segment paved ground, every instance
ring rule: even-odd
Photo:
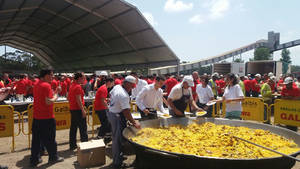
[[[8,165],[10,169],[17,168],[30,168],[29,165],[30,149],[28,149],[28,137],[22,134],[16,137],[16,148],[15,152],[11,153],[10,150],[11,142],[11,138],[0,138],[0,165]],[[82,168],[77,164],[77,159],[76,152],[70,151],[68,150],[69,146],[68,147],[69,130],[61,130],[57,132],[57,137],[58,149],[59,155],[65,158],[65,161],[54,165],[47,165],[48,156],[42,156],[43,162],[37,167],[40,168],[66,169],[77,168]],[[106,150],[106,165],[94,167],[92,168],[103,169],[108,169],[112,168],[111,165],[111,145],[109,144]],[[128,159],[125,162],[130,165],[135,159],[135,155],[131,154],[132,155],[128,155]],[[299,161],[292,169],[300,169],[300,164]],[[89,127],[89,138],[92,138],[91,130]],[[79,138],[79,132],[78,135]]]

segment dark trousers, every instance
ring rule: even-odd
[[[55,140],[56,134],[56,123],[55,119],[43,119],[41,120],[33,119],[32,128],[32,136],[31,155],[31,163],[37,163],[39,158],[40,158],[41,142],[43,143],[46,148],[49,155],[49,160],[55,160],[57,157],[57,144]]]
[[[259,96],[259,92],[253,91],[252,92],[252,97],[258,97]]]
[[[245,96],[247,97],[251,97],[251,91],[245,91]]]
[[[111,132],[111,128],[110,121],[109,123],[106,113],[109,111],[107,110],[98,110],[100,111],[95,111],[98,116],[99,120],[100,120],[101,124],[100,128],[98,132],[98,136],[101,137],[105,136],[106,134]]]
[[[69,136],[69,142],[70,148],[72,148],[76,147],[76,142],[77,128],[79,128],[80,134],[80,138],[81,142],[85,142],[88,141],[87,129],[86,118],[82,118],[82,111],[80,110],[70,110],[71,114],[71,123]]]

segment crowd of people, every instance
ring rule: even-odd
[[[76,72],[73,76],[61,75],[59,74],[54,76],[52,70],[42,70],[38,76],[23,74],[16,76],[10,76],[5,72],[0,81],[0,101],[5,104],[2,100],[21,95],[25,97],[33,97],[33,102],[34,108],[32,130],[32,140],[30,164],[34,167],[41,163],[42,150],[46,148],[49,155],[49,163],[63,162],[63,158],[58,156],[57,152],[55,116],[53,112],[53,104],[59,96],[67,97],[69,102],[71,115],[71,124],[69,136],[69,144],[70,150],[76,150],[76,137],[77,129],[79,128],[81,142],[88,141],[86,119],[87,113],[85,108],[84,95],[88,96],[91,91],[95,91],[94,109],[101,122],[97,138],[109,141],[112,139],[113,163],[114,167],[119,168],[124,167],[123,160],[122,146],[123,140],[122,133],[129,121],[135,128],[140,128],[140,123],[133,118],[130,111],[130,101],[136,101],[137,109],[141,114],[141,120],[153,119],[157,118],[157,110],[163,113],[167,113],[166,107],[169,111],[169,114],[175,117],[184,117],[186,108],[189,104],[191,112],[203,111],[207,111],[206,117],[212,117],[212,106],[207,103],[212,102],[226,102],[226,118],[235,119],[240,119],[242,108],[241,101],[246,97],[262,97],[265,103],[270,104],[274,102],[274,97],[280,97],[286,99],[300,99],[300,78],[296,79],[291,75],[281,76],[277,80],[273,73],[249,75],[240,77],[234,74],[220,75],[216,72],[211,75],[206,74],[199,76],[198,72],[194,72],[190,75],[183,76],[167,74],[163,76],[159,75],[153,75],[145,77],[133,72],[128,75],[119,75],[115,74],[109,75],[106,71],[102,71],[99,76],[93,75],[87,76],[82,72]],[[296,130],[297,128],[290,126],[290,129]]]

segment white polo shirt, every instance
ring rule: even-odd
[[[143,88],[144,87],[149,84],[144,80],[140,79],[139,78],[135,88],[133,90],[132,88],[132,93],[131,97],[134,98],[136,98],[139,93]]]
[[[175,85],[172,89],[168,97],[169,98],[173,100],[173,101],[178,100],[182,97],[183,93],[184,95],[188,95],[189,93],[190,97],[190,100],[193,100],[192,93],[192,91],[190,87],[187,89],[183,89],[182,84],[183,83],[178,83],[180,84]]]
[[[203,84],[198,84],[196,88],[196,92],[198,96],[199,102],[203,104],[205,104],[209,102],[214,95],[210,86],[208,84],[205,88],[201,85]]]
[[[125,109],[130,109],[130,98],[126,90],[120,85],[117,85],[111,90],[110,95],[110,99],[109,112],[116,113],[120,113]]]
[[[136,103],[139,108],[139,109],[143,110],[147,108],[151,108],[158,109],[162,112],[164,112],[163,103],[163,99],[162,101],[163,96],[163,92],[161,88],[160,88],[156,90],[153,83],[149,85],[145,86],[139,93],[136,98]]]
[[[244,97],[244,95],[239,85],[240,84],[237,84],[229,88],[228,86],[226,87],[224,92],[223,97],[225,97],[225,101],[227,99],[235,99],[239,98]],[[226,103],[226,112],[238,111],[242,111],[242,105],[241,101],[236,101],[232,102]]]

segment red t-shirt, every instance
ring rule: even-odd
[[[58,83],[54,78],[51,83],[52,90],[55,91],[58,86]]]
[[[191,87],[194,101],[197,95],[196,90],[197,84],[200,84],[200,81],[198,80],[194,80],[194,85],[195,86]]]
[[[71,79],[67,77],[65,80],[67,84],[67,90],[69,90],[71,83]]]
[[[300,95],[300,90],[297,88],[293,86],[292,89],[288,90],[285,85],[282,89],[281,94],[282,96],[286,96],[299,97]]]
[[[252,90],[258,92],[260,91],[260,87],[256,87],[256,86],[258,83],[256,79],[254,79],[250,82],[252,82]]]
[[[114,81],[115,86],[116,85],[118,85],[122,84],[122,81],[120,79],[116,78]]]
[[[0,81],[0,88],[4,88],[4,84]]]
[[[33,94],[33,82],[32,81],[28,79],[27,81],[27,85],[28,89],[27,94]]]
[[[245,91],[250,92],[250,91],[252,88],[252,84],[251,80],[244,80]]]
[[[100,88],[99,87],[96,93],[94,105],[95,110],[99,111],[100,110],[104,110],[108,108],[104,106],[101,101],[102,98],[106,99],[108,94],[108,91],[106,85],[102,85]]]
[[[53,92],[49,83],[41,80],[39,80],[37,84],[34,86],[33,91],[34,98],[33,107],[34,112],[33,113],[33,118],[36,119],[50,119],[54,118],[53,108],[53,104],[47,105],[46,102],[46,97],[51,98],[53,98]]]
[[[67,85],[66,81],[60,81],[60,85],[62,90],[61,89],[60,95],[62,96],[66,96],[67,92]]]
[[[76,95],[80,95],[81,96],[82,104],[83,106],[84,104],[84,92],[80,84],[79,84],[75,82],[73,82],[70,87],[69,92],[68,98],[70,107],[70,110],[81,110],[78,104],[77,103],[76,99]]]
[[[9,77],[7,80],[4,80],[4,86],[6,87],[10,87],[12,85],[12,81]]]
[[[224,90],[224,88],[226,84],[224,80],[218,80],[217,82],[217,86],[220,88],[217,89],[219,94],[222,94]],[[222,89],[223,89],[223,90],[222,91]]]
[[[20,80],[16,82],[16,94],[21,94],[26,95],[27,93],[27,89],[26,88],[27,84],[27,80],[25,79],[20,79]]]
[[[147,83],[150,84],[152,84],[154,81],[150,79],[147,79]]]
[[[173,87],[177,84],[178,84],[178,81],[174,78],[170,78],[165,81],[167,95],[169,95]]]

